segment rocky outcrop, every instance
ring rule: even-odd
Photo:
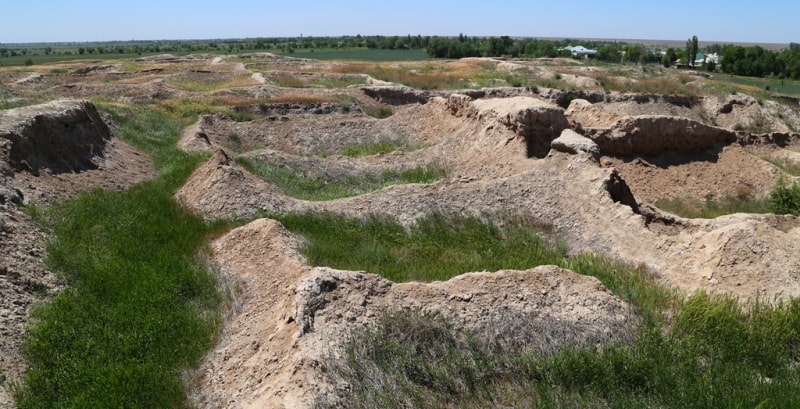
[[[111,132],[91,102],[78,100],[59,100],[43,104],[0,112],[0,140],[5,140],[9,145],[3,150],[7,157],[2,160],[7,161],[14,170],[37,174],[43,170],[53,173],[71,173],[96,168],[98,159],[103,157],[104,148],[111,138]]]
[[[800,143],[800,133],[776,132],[761,134],[753,134],[746,132],[736,132],[738,143],[743,146],[752,145],[764,145],[780,147],[785,147],[792,144],[796,144]]]
[[[570,129],[564,129],[560,136],[551,142],[551,147],[558,151],[574,154],[581,153],[588,153],[595,157],[599,156],[600,152],[598,145],[590,139],[585,137]]]
[[[594,133],[602,130],[611,128],[615,122],[616,122],[625,116],[615,112],[611,112],[604,110],[597,105],[585,99],[573,99],[566,110],[565,115],[569,122],[571,127],[579,133],[586,135]]]
[[[672,152],[685,153],[703,150],[732,143],[737,141],[736,132],[725,129],[710,126],[685,118],[679,118],[668,116],[638,116],[623,118],[616,122],[612,128],[607,130],[597,131],[589,136],[599,145],[602,152],[607,155],[624,156],[641,154],[646,155],[657,155],[663,152]]]

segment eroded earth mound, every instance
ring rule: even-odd
[[[800,222],[793,216],[737,214],[711,219],[686,219],[657,209],[659,199],[682,198],[705,200],[745,194],[763,198],[785,173],[770,161],[800,164],[800,115],[794,107],[741,94],[694,97],[605,91],[597,78],[610,72],[569,60],[519,61],[476,59],[440,63],[455,70],[471,65],[562,81],[565,89],[509,86],[445,91],[422,91],[351,72],[347,63],[295,59],[268,54],[251,54],[239,58],[204,55],[146,57],[131,64],[72,63],[55,71],[2,72],[0,80],[14,102],[33,94],[74,98],[102,97],[121,103],[151,103],[171,111],[189,106],[205,115],[185,130],[179,146],[186,151],[212,153],[175,195],[178,201],[208,218],[255,219],[265,213],[321,211],[361,218],[371,214],[386,215],[407,226],[436,211],[490,219],[498,215],[521,215],[548,225],[573,253],[593,252],[638,265],[663,282],[687,292],[699,289],[738,296],[742,300],[800,297]],[[372,274],[310,266],[298,252],[300,240],[273,220],[257,219],[212,242],[212,259],[232,293],[220,340],[192,381],[194,402],[201,407],[306,407],[318,396],[337,399],[337,388],[320,369],[320,363],[353,330],[370,326],[378,315],[393,309],[420,310],[443,316],[466,328],[503,327],[512,319],[537,329],[521,341],[535,343],[555,330],[558,342],[601,342],[625,338],[634,319],[628,307],[593,279],[548,265],[523,271],[475,272],[438,283],[392,283]],[[151,159],[113,137],[114,122],[87,101],[64,100],[0,112],[0,364],[6,377],[17,380],[25,367],[19,352],[29,307],[63,286],[43,264],[46,237],[22,210],[26,204],[51,205],[92,187],[123,189],[155,175]],[[236,164],[239,158],[334,177],[436,165],[447,170],[447,177],[434,183],[396,185],[358,196],[326,201],[299,200]],[[361,157],[342,156],[344,147],[388,142],[404,148]],[[313,85],[341,79],[364,81],[342,88]],[[11,407],[7,382],[0,382],[0,408]],[[202,100],[229,107],[224,112],[201,105]],[[302,93],[285,84],[298,83]]]
[[[457,326],[482,332],[507,331],[515,343],[532,348],[550,343],[561,345],[583,342],[625,341],[628,336],[632,317],[630,308],[604,288],[598,280],[552,266],[538,267],[530,270],[470,273],[442,282],[396,284],[372,274],[309,266],[297,252],[299,241],[274,220],[259,219],[226,235],[213,243],[214,257],[235,293],[220,342],[201,367],[199,375],[200,387],[194,400],[198,407],[281,408],[308,407],[317,398],[336,399],[334,386],[320,369],[328,355],[340,348],[351,332],[374,324],[380,314],[395,311],[422,311],[449,319]]]

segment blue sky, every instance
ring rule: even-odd
[[[196,1],[140,0],[134,1],[86,0],[76,1],[0,0],[0,43],[229,38],[284,36],[393,35],[440,35],[501,36],[645,39],[681,40],[697,35],[701,41],[779,43],[800,42],[800,0],[766,1],[729,1],[678,0],[654,2],[644,1],[618,1],[550,0],[546,1],[402,0],[387,2],[351,0],[261,1],[230,0]]]

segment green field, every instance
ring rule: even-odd
[[[389,50],[358,48],[354,49],[298,50],[292,53],[276,52],[277,54],[301,58],[306,58],[322,60],[338,60],[361,61],[412,61],[429,60],[431,59],[425,50],[421,49],[413,50]]]
[[[237,50],[236,54],[240,54],[260,52],[271,52],[275,54],[298,58],[305,58],[323,60],[370,61],[376,62],[389,61],[415,61],[431,59],[423,49],[411,50],[392,50],[357,48],[350,49],[304,49],[287,52],[276,49],[270,50]],[[57,53],[46,55],[42,52],[34,51],[24,55],[12,56],[0,58],[0,66],[25,66],[28,59],[35,65],[51,64],[60,62],[86,60],[99,62],[103,60],[131,60],[148,56],[157,55],[163,53],[129,53],[79,54],[71,50],[64,50],[67,54]],[[206,53],[222,55],[230,55],[231,53],[218,50],[196,50],[198,51],[169,52],[168,54],[179,56],[197,53]]]
[[[800,97],[800,81],[796,80],[772,78],[766,78],[746,77],[723,74],[717,74],[717,81],[730,83],[750,87],[754,87],[760,90],[775,93]]]

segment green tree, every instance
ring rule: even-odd
[[[669,68],[670,67],[672,62],[670,58],[669,54],[664,54],[661,59],[662,64],[665,68]]]
[[[687,61],[689,66],[694,67],[695,59],[698,52],[698,38],[696,35],[687,40],[686,47]]]

